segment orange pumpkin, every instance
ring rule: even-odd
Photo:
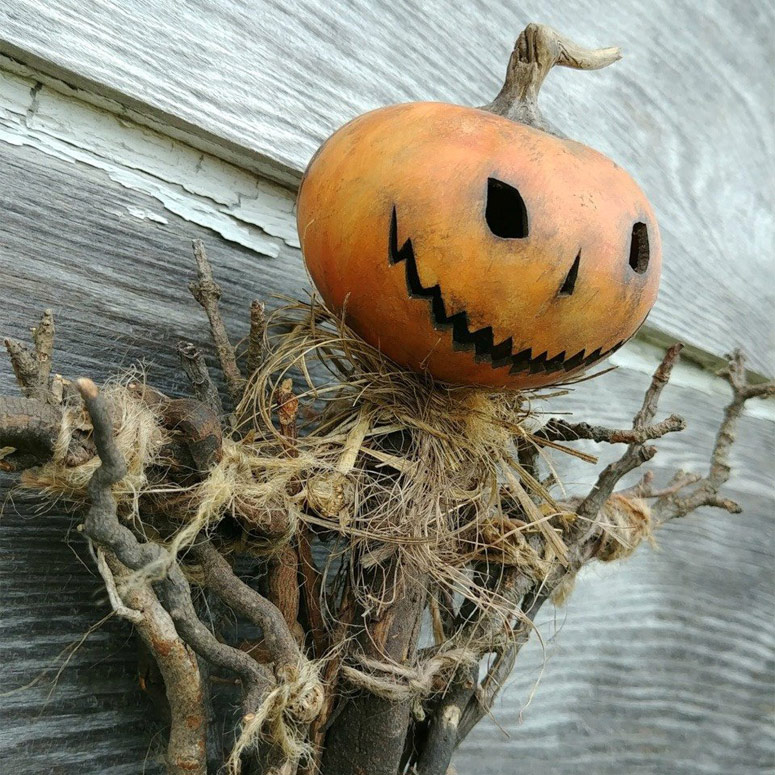
[[[657,223],[647,199],[629,175],[606,157],[583,145],[485,110],[438,103],[411,103],[379,109],[353,120],[327,140],[309,164],[299,193],[297,222],[303,253],[313,280],[328,305],[346,313],[347,322],[356,332],[394,361],[447,382],[511,388],[532,388],[564,381],[615,351],[639,329],[657,296],[662,251]]]

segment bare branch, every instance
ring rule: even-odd
[[[282,614],[289,628],[301,639],[302,633],[298,622],[300,595],[298,573],[299,560],[295,546],[285,545],[274,553],[270,559],[268,566],[267,580],[268,584],[268,596],[273,605],[277,607]]]
[[[446,775],[453,754],[458,743],[460,724],[465,709],[477,686],[479,665],[463,671],[457,676],[436,709],[430,722],[427,736],[413,771],[418,775]]]
[[[146,571],[150,567],[167,568],[167,575],[155,582],[154,586],[160,600],[172,618],[181,637],[201,656],[217,666],[236,672],[242,679],[246,711],[253,711],[272,683],[265,669],[244,653],[219,642],[198,618],[193,605],[189,585],[176,563],[172,562],[166,550],[154,543],[140,543],[130,529],[118,521],[116,514],[116,503],[111,491],[112,485],[120,481],[126,473],[126,465],[113,437],[111,420],[107,408],[94,383],[86,379],[79,379],[77,385],[91,417],[97,451],[102,464],[94,473],[89,484],[90,507],[84,522],[84,532],[96,545],[112,551],[119,561],[134,571]]]
[[[459,745],[472,729],[490,710],[499,692],[513,669],[518,653],[528,640],[531,633],[535,628],[534,621],[543,604],[549,599],[553,590],[564,579],[564,573],[559,573],[553,581],[539,585],[526,595],[521,607],[520,622],[515,631],[509,644],[496,658],[478,689],[468,703],[461,717],[456,744]]]
[[[27,346],[16,340],[5,338],[4,343],[9,355],[16,379],[24,395],[30,398],[41,398],[39,389],[38,370],[38,362]]]
[[[308,630],[312,641],[313,653],[316,658],[321,658],[327,649],[328,641],[320,603],[321,595],[321,575],[315,565],[311,546],[312,534],[308,525],[303,525],[300,529],[297,539],[297,549],[299,564],[299,571],[302,581],[302,597],[307,620]]]
[[[672,415],[660,422],[640,428],[624,429],[612,429],[601,426],[596,426],[585,423],[571,423],[559,418],[553,418],[539,431],[534,434],[537,438],[543,438],[553,441],[561,441],[590,440],[597,442],[636,444],[643,444],[647,441],[660,438],[668,433],[685,430],[686,425],[685,420],[677,415]]]
[[[666,487],[658,489],[653,487],[653,474],[647,473],[638,484],[616,495],[658,499],[652,511],[658,521],[680,516],[702,505],[710,505],[731,510],[739,510],[737,504],[718,496],[718,489],[729,477],[729,452],[734,439],[734,426],[741,413],[744,402],[750,397],[775,395],[775,383],[751,386],[747,384],[741,354],[735,353],[725,374],[733,389],[733,398],[725,413],[713,453],[708,477],[701,480],[696,475],[679,472]],[[655,449],[643,446],[645,441],[683,427],[683,422],[675,416],[655,425],[650,425],[656,413],[659,398],[680,352],[680,344],[669,349],[655,373],[642,405],[633,422],[633,431],[612,431],[583,424],[575,425],[561,421],[553,421],[545,429],[549,438],[566,441],[575,438],[571,434],[600,441],[629,441],[630,445],[622,458],[601,472],[596,488],[574,509],[578,513],[592,518],[596,516],[622,476],[653,455]],[[569,546],[571,560],[565,572],[558,570],[545,580],[537,591],[522,602],[523,618],[515,633],[515,640],[494,662],[486,678],[464,710],[459,726],[458,742],[462,740],[492,705],[500,687],[511,672],[518,652],[529,636],[534,618],[541,606],[568,574],[573,574],[597,552],[599,525],[579,535]],[[699,485],[686,498],[677,495],[699,481]]]
[[[322,709],[317,718],[311,723],[309,733],[314,750],[314,754],[306,768],[302,771],[303,775],[316,775],[320,772],[323,752],[323,744],[326,732],[331,722],[335,704],[340,676],[340,669],[344,652],[344,648],[336,648],[328,653],[323,670],[322,677],[326,690]],[[332,646],[339,647],[344,644],[354,618],[356,606],[352,589],[348,584],[343,593],[331,638]]]
[[[717,507],[738,514],[742,508],[733,501],[719,496],[719,490],[729,479],[731,469],[730,453],[736,437],[736,427],[747,400],[757,397],[765,398],[775,395],[775,382],[748,385],[745,368],[744,357],[740,350],[736,350],[729,357],[729,364],[721,373],[728,381],[732,389],[732,398],[725,410],[711,455],[708,475],[690,482],[687,475],[679,473],[676,478],[683,481],[680,487],[672,487],[659,494],[652,511],[658,523],[686,515],[703,506]],[[678,492],[694,482],[697,486],[688,494],[682,495]]]
[[[0,397],[0,449],[7,448],[9,453],[0,460],[0,469],[14,471],[44,463],[51,458],[60,430],[62,419],[62,410],[38,399],[15,397]]]
[[[279,608],[287,623],[299,640],[303,640],[303,631],[298,621],[300,600],[299,577],[299,554],[294,544],[287,544],[278,549],[270,559],[268,573],[268,591],[270,600]],[[297,430],[298,400],[294,394],[292,379],[285,379],[276,391],[278,423],[283,444],[289,456],[295,457],[298,453],[296,446]]]
[[[291,379],[285,379],[276,391],[277,416],[281,434],[286,441],[286,449],[292,454],[296,454],[295,442],[297,437],[297,430],[296,423],[298,414],[299,404],[293,390],[293,383]]]
[[[0,450],[5,448],[13,451],[0,458],[0,470],[18,471],[45,463],[51,459],[59,436],[63,415],[61,408],[38,399],[2,396],[0,400]],[[94,448],[90,440],[74,433],[70,440],[70,445],[64,460],[65,465],[78,465],[93,456]]]
[[[252,300],[250,308],[250,328],[248,337],[247,358],[247,366],[248,374],[251,375],[260,367],[263,357],[264,345],[264,338],[266,330],[266,326],[265,305],[258,300]]]
[[[632,470],[653,457],[657,448],[646,446],[640,442],[630,444],[620,459],[610,464],[601,472],[593,489],[582,501],[576,509],[578,516],[592,519],[597,515],[621,478]],[[635,416],[633,422],[633,431],[640,432],[647,428],[654,418],[662,391],[669,380],[672,369],[678,359],[683,345],[678,343],[668,349],[661,363],[655,372],[640,409]]]
[[[51,403],[58,403],[50,388],[50,375],[55,332],[52,311],[48,309],[44,311],[38,326],[31,328],[34,347],[34,353],[24,344],[15,340],[6,338],[4,342],[10,358],[15,375],[24,395]]]
[[[128,607],[122,599],[117,587],[114,575],[110,568],[106,559],[106,551],[102,548],[97,548],[95,552],[97,568],[103,580],[111,607],[117,616],[126,620],[135,625],[141,624],[144,620],[144,616],[142,611],[138,609]]]
[[[245,381],[238,367],[234,349],[230,343],[223,320],[221,316],[218,303],[222,293],[221,288],[214,280],[211,266],[207,258],[203,242],[199,240],[193,240],[194,254],[197,266],[197,281],[190,283],[189,288],[196,301],[203,307],[209,319],[211,334],[228,389],[234,403],[238,403],[242,395]]]
[[[617,491],[617,495],[633,498],[649,499],[654,498],[661,498],[675,493],[684,488],[701,480],[701,476],[697,474],[690,474],[683,471],[678,471],[664,488],[654,488],[653,483],[654,475],[653,471],[647,471],[639,482],[632,487]]]
[[[36,354],[39,390],[48,394],[55,333],[55,327],[51,309],[46,309],[43,314],[38,325],[31,330]]]
[[[171,775],[207,775],[206,737],[207,718],[203,699],[205,692],[196,656],[178,635],[171,617],[163,607],[149,584],[132,582],[130,571],[111,554],[97,548],[98,565],[116,613],[134,624],[138,633],[156,661],[163,679],[170,712],[170,728],[167,752],[167,772]],[[123,592],[119,592],[114,575],[124,584]]]
[[[212,380],[203,357],[194,344],[189,342],[181,341],[177,346],[182,368],[190,383],[197,399],[206,405],[220,418],[223,414],[223,409],[219,393]]]
[[[656,413],[658,400],[681,349],[679,344],[669,350],[655,373],[642,405],[634,419],[632,432],[611,430],[586,424],[574,425],[561,420],[552,421],[544,430],[550,439],[566,441],[581,437],[613,443],[628,442],[629,446],[623,457],[602,472],[595,489],[574,508],[576,512],[593,520],[591,529],[571,531],[566,538],[568,545],[568,560],[524,595],[520,607],[519,623],[508,645],[501,650],[481,685],[471,692],[459,720],[456,744],[463,740],[468,733],[489,710],[506,679],[511,672],[518,654],[534,628],[534,619],[543,604],[569,575],[573,576],[583,564],[595,555],[601,528],[594,520],[622,476],[655,454],[654,447],[645,447],[644,442],[684,427],[683,419],[673,416],[655,425],[650,425]],[[420,775],[446,771],[441,767],[450,761],[452,750],[441,732],[442,726],[436,718],[437,734],[428,739],[436,748],[435,754],[428,750],[423,751],[420,761],[427,762]],[[464,692],[456,691],[453,703],[445,710],[454,717]],[[523,585],[518,583],[513,591],[515,595],[523,595]],[[587,526],[590,520],[579,520],[580,525]]]
[[[221,460],[223,438],[219,418],[207,405],[196,399],[182,398],[168,400],[163,410],[163,419],[165,427],[179,435],[191,458],[194,470],[201,476],[206,476],[213,465]]]
[[[301,653],[294,637],[281,611],[272,603],[242,581],[235,574],[222,554],[207,540],[192,547],[191,552],[199,563],[204,574],[204,584],[216,593],[230,608],[249,619],[262,629],[264,644],[276,667],[297,666],[301,657]]]

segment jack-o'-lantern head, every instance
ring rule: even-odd
[[[345,312],[348,325],[394,361],[448,382],[524,389],[562,382],[612,353],[637,331],[657,297],[662,250],[656,221],[648,201],[631,177],[606,157],[585,146],[485,110],[434,103],[412,103],[380,109],[355,119],[331,136],[309,164],[298,199],[298,228],[304,256],[312,278],[327,304]]]

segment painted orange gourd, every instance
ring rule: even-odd
[[[583,145],[483,109],[420,102],[386,107],[356,118],[329,138],[311,161],[299,192],[297,218],[302,251],[313,280],[328,305],[346,313],[346,321],[357,333],[397,363],[451,383],[510,388],[531,388],[562,382],[609,355],[630,338],[641,325],[657,297],[661,260],[660,235],[651,206],[632,178],[607,157]]]

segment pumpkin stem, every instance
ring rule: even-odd
[[[585,70],[598,69],[609,65],[621,58],[621,50],[617,47],[597,49],[585,49],[546,25],[531,23],[520,33],[510,58],[504,84],[494,101],[480,108],[512,120],[544,130],[556,133],[545,120],[537,104],[538,93],[551,68],[556,65]]]

